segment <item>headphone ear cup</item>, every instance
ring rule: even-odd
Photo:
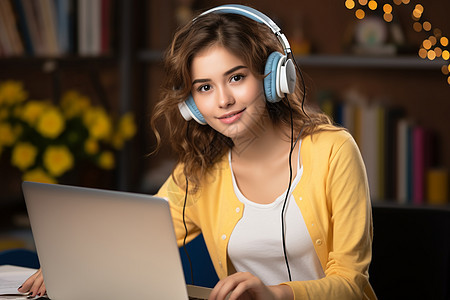
[[[277,91],[278,87],[279,75],[280,77],[279,71],[280,61],[284,59],[284,55],[279,52],[272,52],[269,56],[266,63],[264,73],[266,76],[264,79],[264,89],[267,101],[273,103],[280,101],[282,99],[278,95]]]
[[[185,120],[189,121],[189,120],[193,119],[199,123],[199,124],[206,125],[206,121],[203,116],[198,109],[192,96],[193,95],[189,95],[189,97],[185,101],[178,104],[178,105],[180,112]]]

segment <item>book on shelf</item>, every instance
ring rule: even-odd
[[[4,54],[11,56],[19,56],[24,54],[24,46],[19,34],[18,23],[10,1],[0,1],[0,41]]]
[[[412,176],[413,174],[412,185],[413,186],[412,193],[413,203],[418,204],[422,204],[425,200],[425,179],[427,167],[426,164],[426,150],[425,137],[426,133],[424,128],[421,126],[414,126],[412,129],[412,161],[413,169]]]
[[[408,116],[402,108],[388,106],[382,101],[370,101],[353,93],[350,98],[345,98],[342,102],[329,96],[319,101],[320,106],[324,107],[324,111],[331,116],[333,120],[339,120],[338,124],[348,129],[355,139],[360,149],[366,168],[371,197],[373,201],[393,201],[403,204],[421,204],[429,202],[429,179],[429,173],[437,166],[441,165],[437,155],[439,144],[434,133]]]
[[[115,6],[113,0],[0,0],[0,57],[22,56],[27,55],[32,56],[55,57],[68,55],[91,56],[98,56],[112,53],[111,36],[114,32],[113,23],[113,18]]]

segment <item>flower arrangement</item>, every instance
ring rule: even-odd
[[[73,90],[65,92],[57,105],[47,100],[38,100],[28,99],[28,94],[21,82],[9,80],[0,83],[0,157],[9,152],[11,165],[18,168],[22,173],[22,180],[56,183],[60,177],[83,160],[90,160],[103,169],[109,170],[115,167],[115,158],[114,151],[121,149],[126,141],[132,138],[136,132],[136,127],[133,114],[127,113],[117,119],[111,118],[103,107],[93,105],[88,97]]]

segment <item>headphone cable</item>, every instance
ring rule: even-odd
[[[183,248],[188,260],[190,268],[191,281],[192,285],[194,285],[194,281],[193,270],[192,262],[187,250],[186,245],[186,240],[188,235],[188,231],[185,219],[185,213],[187,201],[188,191],[188,180],[187,176],[185,176],[186,186],[185,191],[185,195],[184,199],[182,216],[184,228],[185,228],[185,235],[183,241]],[[189,122],[187,122],[186,132],[186,136],[188,136],[189,124]]]
[[[288,105],[290,109],[291,133],[290,141],[289,162],[289,182],[281,213],[282,240],[283,252],[286,265],[288,274],[289,281],[292,281],[291,273],[287,255],[286,245],[285,228],[285,221],[284,216],[287,202],[292,182],[292,161],[291,161],[294,148],[293,126],[293,122],[292,109],[285,93],[285,98],[287,101]]]

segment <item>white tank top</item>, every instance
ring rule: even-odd
[[[258,277],[267,285],[275,285],[289,280],[288,274],[283,252],[281,229],[281,212],[286,193],[286,191],[270,204],[261,204],[253,202],[244,197],[237,186],[231,164],[231,151],[229,152],[229,161],[232,175],[234,190],[237,197],[244,205],[243,215],[232,232],[228,245],[228,255],[237,272],[249,272]],[[298,167],[296,176],[293,181],[285,210],[285,239],[290,270],[293,281],[315,280],[325,276],[299,208],[292,194],[302,175],[303,167]]]

